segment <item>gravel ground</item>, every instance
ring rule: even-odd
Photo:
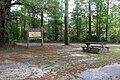
[[[0,62],[0,80],[15,80],[29,78],[27,77],[34,78],[39,78],[45,74],[47,72],[43,71],[41,70],[43,69],[38,68],[34,65],[33,65],[26,63],[22,63],[8,60],[4,60],[6,61]]]
[[[32,47],[28,49],[23,47],[24,48],[19,47],[14,49],[14,48],[6,50],[2,50],[1,48],[0,55],[0,80],[24,80],[22,79],[29,80],[30,77],[30,80],[32,80],[38,78],[38,80],[120,80],[120,64],[115,63],[115,64],[108,65],[103,67],[92,69],[90,69],[86,68],[89,70],[83,69],[87,71],[85,71],[81,73],[72,71],[75,73],[73,74],[71,74],[68,69],[67,72],[63,73],[66,75],[61,74],[60,76],[58,73],[58,72],[65,71],[63,70],[67,69],[78,66],[78,67],[84,65],[82,66],[86,66],[93,63],[98,60],[104,59],[103,57],[105,56],[106,61],[107,59],[109,60],[119,59],[120,54],[117,53],[116,55],[110,54],[112,53],[100,54],[101,55],[95,54],[90,54],[82,52],[80,47],[66,46],[44,46],[42,47]],[[46,75],[50,76],[50,78],[45,79],[41,79],[41,77],[46,77]],[[118,50],[119,52],[119,48],[116,48],[115,48],[116,52]],[[82,69],[80,72],[83,71]],[[58,77],[55,76],[59,75]],[[76,71],[78,70],[76,69],[75,69]],[[52,78],[51,76],[52,74]],[[48,75],[49,74],[51,75]]]
[[[67,74],[58,78],[59,79],[52,79],[55,80],[120,80],[120,64],[114,63],[116,64],[109,65],[102,67],[93,69],[89,69],[81,73],[77,73],[73,75]]]
[[[25,63],[23,63],[6,60],[6,61],[0,63],[0,80],[13,80],[24,79],[29,77],[30,78],[39,78],[43,76],[44,76],[45,73],[47,73],[47,71],[43,71],[43,70],[39,68],[34,65],[29,64]],[[120,64],[114,63],[116,64],[109,65],[102,67],[93,69],[89,69],[81,73],[76,73],[73,75],[67,74],[56,79],[57,78],[50,79],[53,80],[120,80]]]

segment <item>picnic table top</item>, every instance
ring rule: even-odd
[[[85,42],[85,44],[107,44],[107,42]]]
[[[106,45],[108,43],[106,42],[86,42],[84,43],[88,45],[91,44],[97,44]]]

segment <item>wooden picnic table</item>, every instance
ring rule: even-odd
[[[86,46],[82,47],[84,51],[87,51],[93,49],[97,49],[99,51],[105,49],[103,50],[107,49],[108,51],[109,47],[106,47],[107,43],[108,42],[85,42]]]
[[[85,43],[89,49],[90,45],[91,44],[100,44],[103,49],[106,45],[107,43],[107,42],[85,42]]]

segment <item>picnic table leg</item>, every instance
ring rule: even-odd
[[[101,44],[102,46],[102,52],[107,52],[107,48],[106,50],[105,45]]]
[[[43,39],[41,39],[41,46],[43,46]]]
[[[87,50],[91,49],[90,48],[90,44],[86,44],[87,46]]]

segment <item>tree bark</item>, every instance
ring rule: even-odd
[[[4,27],[5,19],[5,13],[4,9],[0,9],[0,46],[4,46],[5,42],[5,35],[4,37],[5,33],[5,25]]]
[[[99,40],[99,10],[97,9],[99,9],[98,5],[99,7],[99,3],[100,2],[96,1],[96,9],[97,13],[96,24],[96,29],[97,41]]]
[[[108,39],[108,19],[110,18],[108,18],[109,6],[109,0],[107,0],[107,13],[106,17],[107,15],[106,24],[106,42]]]
[[[0,5],[0,46],[4,46],[5,44],[5,5],[3,4],[5,4],[4,0],[0,0],[0,3],[4,5]]]
[[[81,23],[82,25],[82,20],[80,16],[79,23],[79,29],[78,27],[79,31],[78,29],[79,33],[79,37],[78,35],[80,41],[81,41],[82,35],[82,28]]]
[[[12,0],[0,0],[0,46],[5,46],[5,43],[9,42],[8,41],[8,37],[7,33],[5,29],[5,18],[8,17],[9,17],[10,9],[11,8],[7,8],[6,10],[6,7],[10,4]]]
[[[89,41],[91,41],[91,37],[92,33],[91,28],[91,6],[90,2],[92,1],[89,0],[89,33],[88,31],[89,35]]]
[[[44,18],[43,14],[43,11],[41,11],[41,27],[43,27],[43,21],[44,23],[43,16]]]
[[[65,20],[65,34],[64,32],[65,38],[65,45],[69,45],[69,34],[68,21],[68,0],[65,0],[65,18],[64,16]]]
[[[102,3],[100,3],[99,7],[100,5],[99,16],[99,24],[98,29],[99,27],[98,34],[98,41],[101,41],[101,35],[100,37],[102,30],[101,31],[102,23]]]
[[[24,24],[23,35],[23,40],[27,39],[26,38],[26,34],[25,36],[26,30],[25,32],[26,24],[26,18],[25,17],[27,16],[24,16]]]

